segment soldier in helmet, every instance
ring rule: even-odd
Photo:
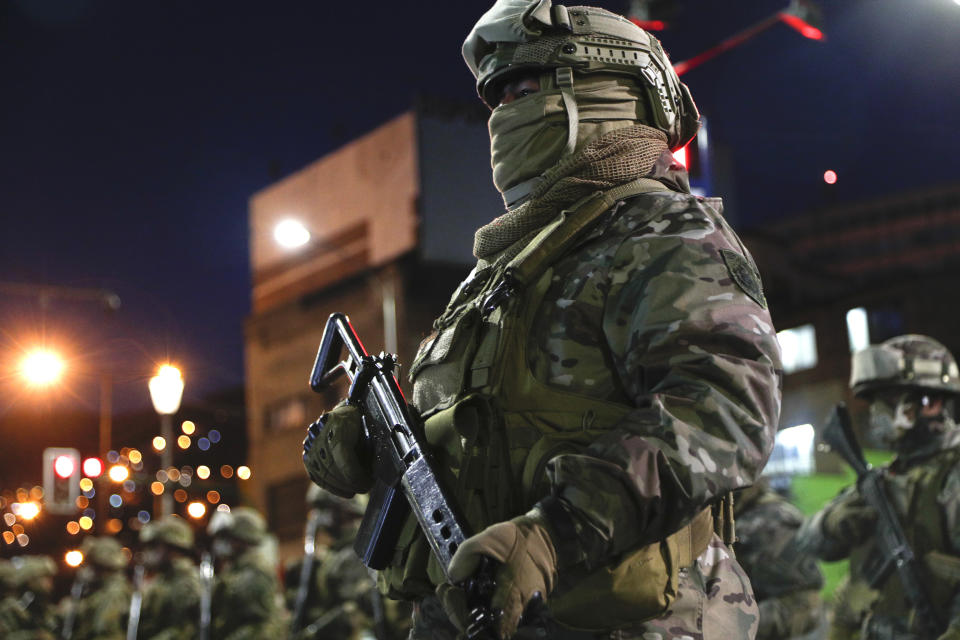
[[[897,453],[893,461],[884,470],[885,488],[915,555],[923,560],[922,569],[933,607],[947,623],[938,640],[960,640],[960,433],[952,417],[952,404],[960,391],[957,364],[947,348],[930,337],[907,334],[855,353],[852,360],[851,385],[854,395],[869,402],[870,428]],[[878,566],[877,550],[873,543],[877,525],[877,516],[854,486],[850,486],[804,524],[799,535],[803,545],[827,561],[850,557],[850,571],[847,582],[839,589],[830,638],[892,639],[905,640],[921,638],[912,627],[914,615],[895,570],[876,583],[872,568]]]
[[[208,526],[208,533],[212,539],[212,549],[217,571],[213,592],[212,613],[212,640],[251,640],[284,636],[286,626],[277,577],[275,545],[267,532],[263,517],[254,509],[247,507],[235,507],[229,512],[215,511]]]
[[[56,574],[56,566],[52,559],[47,556],[17,556],[4,566],[0,566],[0,579],[7,594],[0,603],[0,638],[7,640],[55,640],[59,622],[50,601],[53,590],[53,578]]]
[[[823,575],[813,556],[800,550],[795,535],[803,521],[803,513],[773,488],[765,477],[754,485],[737,493],[734,504],[735,510],[737,541],[734,547],[737,559],[749,576],[760,610],[757,640],[779,640],[817,638],[822,636],[825,624],[825,614],[819,593],[824,583]]]
[[[341,498],[312,484],[306,495],[311,519],[316,518],[315,558],[309,576],[304,576],[303,559],[287,567],[286,593],[287,605],[297,620],[292,636],[303,640],[330,637],[358,640],[375,637],[379,640],[398,640],[406,637],[409,627],[410,605],[385,598],[377,591],[375,580],[359,560],[352,546],[360,519],[365,511],[363,501],[357,497],[350,499]]]
[[[200,612],[200,595],[201,589],[199,572],[192,558],[194,543],[194,532],[188,523],[177,515],[168,515],[161,519],[147,523],[140,532],[140,540],[142,547],[142,561],[149,574],[144,591],[137,637],[143,640],[191,640],[197,637]]]
[[[494,561],[494,631],[501,637],[640,638],[748,638],[755,634],[758,610],[745,575],[731,554],[729,492],[753,484],[772,449],[780,405],[781,356],[753,258],[723,218],[721,201],[691,195],[686,172],[671,156],[693,138],[699,125],[698,111],[657,40],[625,18],[598,8],[554,6],[550,0],[498,0],[469,33],[462,51],[488,107],[493,178],[507,211],[475,232],[476,267],[455,293],[411,364],[412,404],[423,418],[427,445],[473,535],[459,547],[448,567],[439,566],[412,518],[390,563],[378,578],[387,594],[417,602],[412,638],[453,638],[467,623],[461,582],[473,576],[484,558]],[[304,443],[304,463],[314,482],[344,497],[369,491],[374,479],[358,410],[344,403],[312,426]],[[518,629],[523,611],[539,599],[547,605]]]
[[[75,608],[64,615],[72,617],[72,631],[71,640],[123,640],[126,635],[127,618],[132,590],[125,574],[128,560],[120,544],[113,537],[86,537],[81,546],[84,559],[83,566],[79,569],[77,578],[80,588],[73,595],[80,595],[77,599],[71,598],[67,606]]]

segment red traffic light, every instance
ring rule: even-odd
[[[103,472],[103,464],[101,460],[95,457],[84,459],[82,466],[83,474],[88,477],[93,478],[99,477]]]
[[[55,458],[53,466],[57,476],[64,479],[70,478],[73,474],[75,469],[75,464],[73,459],[67,455],[60,455]]]

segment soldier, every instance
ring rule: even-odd
[[[144,567],[150,572],[144,591],[137,638],[145,640],[192,640],[197,637],[200,614],[201,587],[199,573],[192,559],[194,544],[194,532],[188,523],[176,515],[170,515],[149,523],[140,531]]]
[[[550,0],[499,0],[469,34],[462,51],[489,108],[493,178],[508,212],[476,232],[474,248],[479,263],[459,287],[410,366],[411,402],[425,420],[424,433],[439,471],[474,535],[459,547],[448,569],[454,585],[473,575],[483,557],[496,561],[493,603],[499,637],[628,638],[749,638],[756,632],[757,608],[747,578],[716,530],[729,535],[729,492],[753,483],[771,451],[779,414],[781,366],[778,346],[755,263],[722,216],[720,200],[691,196],[686,173],[671,155],[695,135],[700,117],[657,40],[623,17],[596,8],[552,6]],[[417,602],[411,638],[454,638],[465,623],[464,592],[446,580],[412,518],[403,532],[391,565],[378,576],[387,594]],[[372,488],[371,461],[358,411],[345,403],[322,417],[304,441],[304,463],[313,481],[344,497]],[[539,595],[550,609],[517,631],[522,612]]]
[[[79,570],[77,578],[80,588],[71,595],[66,616],[72,620],[67,626],[72,628],[71,640],[123,640],[126,636],[127,617],[132,590],[125,574],[128,561],[119,543],[113,537],[87,537],[80,546],[84,557],[84,564]],[[79,595],[75,600],[72,595]]]
[[[7,640],[55,640],[59,622],[50,601],[53,590],[53,578],[56,574],[56,566],[52,559],[47,556],[21,556],[12,558],[6,566],[0,567],[0,581],[3,585],[6,595],[0,603],[0,638]]]
[[[948,622],[938,640],[960,640],[960,433],[951,417],[953,400],[960,392],[957,364],[948,350],[934,339],[918,335],[904,335],[853,354],[850,384],[855,395],[869,402],[870,427],[897,453],[893,461],[883,469],[885,488],[915,556],[922,559],[921,571],[935,610]],[[803,546],[827,561],[850,557],[850,577],[837,593],[837,606],[830,632],[830,638],[918,640],[924,635],[914,630],[914,613],[895,570],[875,582],[874,570],[883,561],[874,545],[878,516],[852,485],[804,524],[799,536]]]
[[[736,556],[750,578],[760,612],[757,640],[780,640],[822,637],[825,625],[825,614],[819,593],[825,581],[814,557],[800,551],[796,543],[795,535],[803,521],[803,515],[797,508],[771,488],[765,477],[751,487],[738,492],[734,503],[735,507],[737,542],[735,546]]]
[[[365,505],[358,499],[343,499],[312,484],[307,493],[307,501],[311,508],[311,518],[318,518],[316,551],[311,573],[308,579],[301,619],[293,637],[302,640],[330,637],[358,640],[373,638],[380,640],[398,640],[406,637],[409,627],[410,610],[409,605],[385,598],[377,591],[375,581],[360,561],[352,546]],[[296,616],[302,576],[303,560],[287,567],[287,606]]]
[[[213,626],[211,637],[215,640],[255,640],[285,636],[286,626],[278,585],[275,546],[267,534],[265,522],[259,512],[247,507],[236,507],[230,512],[215,512],[208,526],[208,533],[212,539],[212,548],[217,570],[212,602]]]

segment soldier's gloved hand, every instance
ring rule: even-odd
[[[938,640],[960,640],[960,623],[951,623],[947,630],[936,639]]]
[[[827,537],[849,543],[859,542],[866,538],[876,527],[877,517],[875,510],[856,494],[849,493],[830,507],[824,515],[823,524],[823,532]]]
[[[492,610],[499,612],[497,624],[500,638],[507,639],[515,633],[524,610],[537,593],[545,601],[554,588],[558,568],[556,551],[543,515],[536,507],[525,515],[492,525],[466,540],[455,553],[449,565],[449,575],[452,582],[458,584],[473,576],[480,564],[482,557],[486,556],[498,562],[495,574],[495,588],[491,603]],[[452,620],[463,630],[468,624],[465,596],[462,589],[445,584],[438,587],[438,594]]]
[[[356,494],[368,492],[373,484],[372,461],[365,438],[361,415],[355,406],[342,403],[331,411],[324,414],[308,428],[308,433],[303,442],[303,461],[310,478],[318,485],[343,498],[350,498]]]

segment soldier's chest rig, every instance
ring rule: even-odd
[[[414,386],[412,401],[424,419],[425,436],[444,481],[451,490],[472,532],[523,513],[550,493],[545,471],[548,461],[559,454],[580,452],[635,407],[548,386],[533,375],[527,362],[531,327],[553,277],[552,265],[586,237],[600,217],[622,199],[642,193],[666,190],[660,182],[642,178],[609,191],[595,194],[564,211],[520,249],[475,269],[456,291],[443,314],[434,322],[434,330],[421,344],[409,374]],[[553,595],[549,606],[558,620],[570,619],[585,628],[610,628],[653,617],[665,610],[676,594],[678,567],[689,566],[706,547],[713,532],[713,519],[708,508],[695,521],[663,541],[628,554],[617,567],[608,567],[582,577],[580,588]],[[401,534],[393,565],[380,576],[392,595],[414,600],[429,594],[444,579],[412,517]],[[598,599],[605,599],[611,606],[598,606]],[[587,602],[592,616],[582,610]]]

